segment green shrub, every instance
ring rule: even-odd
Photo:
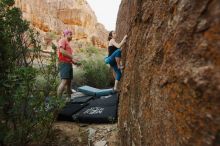
[[[73,85],[72,83],[73,87],[74,88],[76,89],[78,87],[86,84],[85,79],[85,73],[83,69],[78,67],[79,68],[74,68],[73,71]]]
[[[73,86],[81,86],[86,84],[87,85],[99,88],[106,88],[111,86],[112,76],[112,74],[109,66],[105,64],[104,59],[104,58],[107,53],[105,50],[96,48],[94,47],[87,47],[89,48],[82,49],[82,48],[76,51],[79,53],[76,55],[80,56],[81,60],[81,66],[78,68],[74,69],[74,73]]]
[[[101,88],[108,87],[110,84],[111,75],[109,71],[109,67],[104,63],[103,59],[91,60],[93,59],[89,60],[84,63],[83,64],[83,69],[85,73],[84,74],[85,80],[87,84],[92,86]]]
[[[57,76],[56,59],[56,48],[53,44],[54,51],[50,55],[51,60],[49,64],[45,66],[42,65],[37,69],[32,66],[36,60],[41,60],[41,47],[39,44],[38,34],[29,28],[29,22],[22,20],[20,9],[12,7],[14,0],[0,0],[0,51],[0,125],[0,145],[15,146],[24,146],[33,143],[43,143],[49,137],[52,132],[52,125],[56,117],[57,112],[63,104],[62,100],[56,97]]]

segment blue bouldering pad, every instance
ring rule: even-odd
[[[113,89],[100,89],[100,90],[96,92],[96,96],[99,97],[100,96],[104,96],[108,95],[113,94]]]
[[[80,87],[79,86],[78,91],[83,93],[87,95],[90,95],[95,96],[96,92],[100,91],[99,90],[99,89],[88,86],[81,86],[83,87]]]
[[[87,86],[81,86],[83,87],[79,87],[78,90],[78,91],[83,93],[87,95],[96,96],[98,97],[103,96],[109,95],[113,93],[113,89],[98,89],[93,87]]]

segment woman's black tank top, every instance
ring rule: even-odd
[[[111,55],[114,51],[118,49],[117,47],[113,46],[108,46],[108,56],[112,56]]]

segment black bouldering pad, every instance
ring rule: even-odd
[[[102,96],[93,100],[92,99],[89,103],[90,106],[111,106],[118,105],[118,99],[119,101],[118,96],[118,94],[111,94],[113,95],[103,96]]]
[[[73,121],[72,119],[72,115],[76,113],[86,106],[87,105],[89,104],[87,103],[77,104],[71,103],[67,103],[69,104],[65,104],[67,105],[62,109],[58,115],[58,118],[57,119],[61,121]]]
[[[83,95],[85,96],[81,96],[73,98],[70,102],[73,103],[86,103],[92,99],[93,99],[93,96]]]
[[[111,106],[93,106],[89,105],[84,108],[77,113],[72,116],[73,120],[74,121],[84,123],[113,123],[117,121],[117,105]]]

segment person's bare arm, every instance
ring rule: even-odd
[[[65,56],[71,58],[69,59],[73,59],[73,56],[70,54],[65,50],[61,47],[60,48],[60,52]]]
[[[123,39],[118,45],[117,41],[116,43],[114,39],[111,40],[110,43],[111,44],[116,47],[118,48],[122,48],[121,47],[126,41],[127,35],[125,35]]]

